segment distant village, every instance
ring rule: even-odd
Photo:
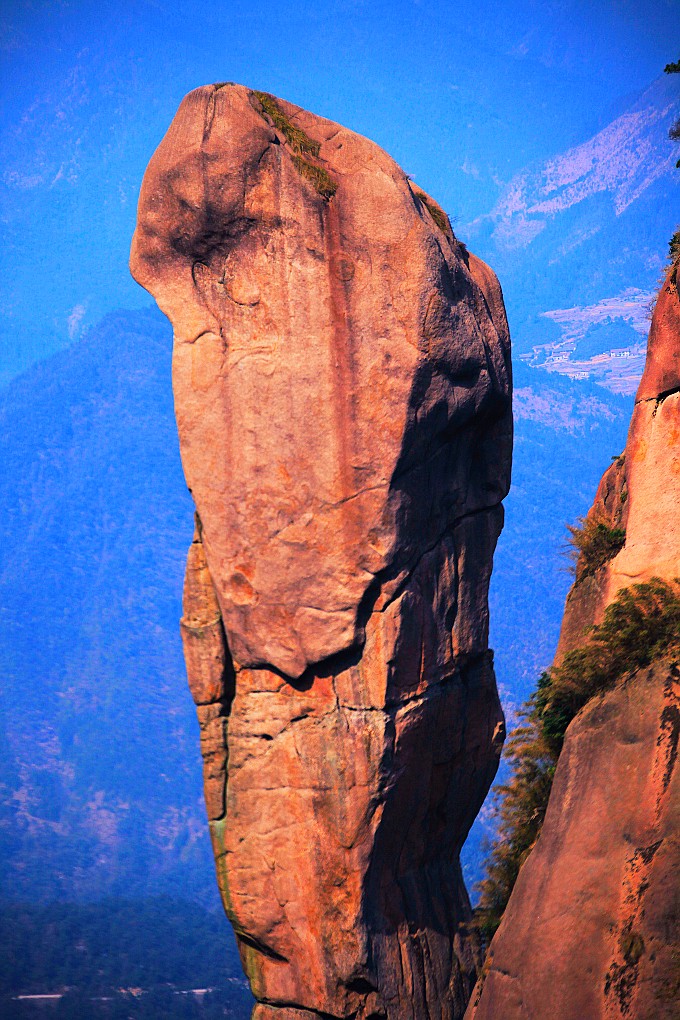
[[[605,299],[595,305],[550,311],[543,314],[547,329],[551,325],[560,329],[560,336],[535,346],[521,358],[529,365],[568,376],[573,379],[589,379],[618,394],[630,395],[635,392],[644,367],[651,295],[630,287],[618,297]]]

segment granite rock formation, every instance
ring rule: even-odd
[[[677,766],[680,731],[680,670],[671,660],[662,658],[588,703],[567,730],[541,835],[521,870],[497,934],[491,944],[481,980],[465,1017],[469,1020],[667,1020],[676,1017],[680,991],[680,777]],[[625,452],[603,475],[589,519],[625,531],[625,544],[616,555],[593,571],[581,560],[566,606],[557,660],[587,641],[587,628],[599,622],[620,589],[658,577],[670,581],[680,576],[680,311],[676,265],[662,286],[652,321],[645,371],[639,387]]]
[[[582,642],[585,629],[602,620],[606,606],[610,604],[620,589],[655,576],[670,579],[680,575],[680,301],[677,296],[677,264],[668,274],[658,296],[650,328],[645,368],[637,393],[625,451],[604,473],[588,518],[626,531],[625,543],[620,552],[596,571],[585,573],[568,595],[557,654],[557,660]]]
[[[488,586],[511,460],[510,345],[501,292],[494,274],[455,239],[445,213],[376,144],[275,97],[228,84],[200,88],[187,95],[145,174],[130,265],[135,278],[152,293],[174,325],[173,385],[183,467],[198,513],[187,566],[182,625],[188,677],[200,721],[207,807],[221,893],[256,997],[256,1020],[326,1017],[452,1020],[463,1015],[478,963],[458,854],[497,768],[504,729],[488,643]]]

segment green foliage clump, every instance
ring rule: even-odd
[[[421,194],[420,197],[422,201],[436,225],[444,234],[448,235],[451,231],[449,221],[445,213],[437,206],[432,202],[428,201],[426,197]]]
[[[672,236],[669,242],[669,260],[671,264],[675,263],[680,257],[680,228],[678,228]]]
[[[520,714],[524,722],[513,731],[504,749],[504,756],[513,771],[508,782],[497,786],[494,791],[494,810],[498,823],[498,835],[485,862],[486,876],[477,886],[481,901],[475,911],[475,923],[486,942],[490,942],[500,923],[521,867],[538,839],[545,815],[553,779],[556,762],[543,739],[531,700]]]
[[[337,190],[337,184],[325,169],[306,158],[319,159],[320,143],[312,139],[301,129],[293,124],[285,114],[274,97],[267,93],[255,91],[254,95],[260,103],[265,114],[270,117],[275,126],[282,134],[293,152],[293,162],[299,174],[310,183],[325,200],[329,200]]]
[[[619,679],[661,657],[669,650],[680,648],[680,581],[671,584],[656,578],[619,591],[616,600],[606,609],[603,623],[592,628],[587,644],[568,653],[560,665],[553,667],[542,676],[531,704],[548,749],[557,758],[561,749],[567,725],[592,697],[613,687]]]
[[[504,752],[512,770],[511,779],[495,790],[498,835],[486,861],[487,877],[479,884],[480,902],[476,912],[476,923],[484,938],[490,940],[498,927],[521,867],[538,839],[546,812],[554,775],[568,725],[593,697],[608,690],[631,673],[663,657],[680,658],[680,578],[671,584],[654,577],[650,582],[637,584],[618,593],[616,600],[606,609],[603,623],[592,628],[585,645],[568,653],[559,666],[554,666],[540,676],[537,690],[521,712],[522,723],[511,735]]]
[[[337,190],[337,184],[324,168],[315,165],[304,159],[299,156],[293,156],[293,161],[299,173],[314,186],[317,192],[325,199],[329,199],[334,195]]]
[[[664,73],[680,73],[680,59],[679,61],[668,63],[664,68]]]
[[[626,533],[623,528],[610,526],[601,516],[579,518],[578,524],[568,526],[577,582],[594,573],[621,550],[625,543]]]
[[[678,280],[678,273],[680,269],[680,228],[678,228],[672,236],[669,242],[669,263],[671,270],[669,277],[669,285],[677,290]],[[680,168],[680,159],[677,164]]]
[[[298,156],[306,154],[318,158],[320,150],[320,143],[312,139],[301,129],[295,126],[286,116],[274,96],[256,90],[254,94],[260,103],[264,111],[271,119],[275,126],[284,136],[288,144]]]

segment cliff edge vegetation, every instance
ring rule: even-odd
[[[521,712],[522,723],[510,736],[503,755],[512,769],[511,779],[496,789],[496,811],[499,822],[498,833],[487,862],[487,876],[480,884],[481,895],[476,914],[477,923],[486,940],[490,940],[498,928],[521,867],[535,845],[541,831],[566,731],[570,723],[589,702],[658,660],[667,659],[670,664],[680,664],[680,580],[669,582],[656,578],[621,591],[614,602],[606,608],[603,624],[593,627],[586,644],[567,653],[561,663],[541,674],[536,691]]]

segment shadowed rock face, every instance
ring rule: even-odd
[[[455,240],[445,214],[373,143],[290,104],[229,84],[203,87],[186,97],[144,176],[131,261],[133,276],[153,294],[174,325],[173,383],[183,465],[197,508],[197,527],[187,566],[182,625],[189,682],[199,713],[208,812],[222,895],[263,1020],[316,1016],[402,1019],[461,1017],[474,980],[476,948],[466,929],[471,914],[457,856],[496,770],[504,730],[488,644],[488,583],[509,480],[511,450],[510,347],[501,293],[494,274]]]
[[[677,1017],[680,976],[678,969],[678,927],[680,916],[680,780],[677,766],[680,731],[680,673],[677,666],[662,660],[600,697],[594,698],[568,727],[541,835],[519,876],[485,964],[485,981],[476,990],[466,1020],[670,1020]],[[626,532],[626,544],[616,556],[574,585],[567,600],[557,659],[585,643],[587,628],[599,622],[620,589],[658,576],[669,581],[680,576],[680,301],[672,272],[660,291],[651,327],[645,372],[639,387],[625,452],[604,474],[590,515]]]

